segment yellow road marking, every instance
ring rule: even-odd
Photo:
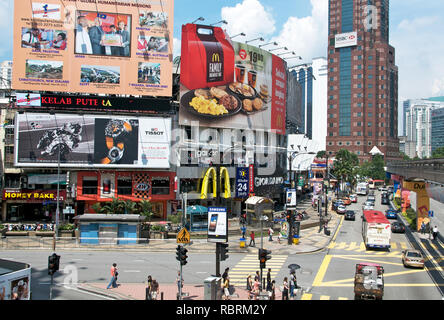
[[[302,300],[311,300],[312,298],[312,294],[310,294],[304,293],[301,299]]]
[[[350,245],[346,250],[349,251],[354,250],[359,248],[360,247],[356,245],[356,242],[351,242]]]
[[[318,286],[322,284],[322,281],[325,275],[329,264],[332,258],[332,256],[330,255],[326,255],[322,263],[314,280],[312,286]]]
[[[350,300],[347,298],[343,297],[339,297],[338,300]]]
[[[407,249],[408,248],[406,244],[404,243],[406,242],[402,242],[400,243],[402,248],[403,249]]]
[[[330,296],[321,295],[320,298],[320,300],[330,300]]]
[[[397,249],[397,244],[398,243],[394,242],[392,243],[391,244],[391,248],[396,249]]]

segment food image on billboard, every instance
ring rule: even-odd
[[[108,13],[93,11],[76,11],[76,18],[77,23],[75,31],[75,53],[80,54],[86,54],[129,57],[131,45],[131,15],[117,14]]]
[[[116,84],[120,84],[120,67],[116,66],[95,66],[81,65],[81,82],[86,83],[103,83]]]
[[[147,0],[106,1],[100,0],[49,0],[45,2],[23,1],[15,0],[14,5],[14,28],[13,53],[14,70],[11,86],[14,90],[103,94],[117,94],[167,97],[172,95],[172,41],[173,33],[174,0],[151,1]],[[162,73],[158,73],[155,80],[139,81],[139,63],[157,63]],[[60,62],[59,70],[55,70],[57,76],[51,76],[37,70],[37,65],[29,70],[27,62],[37,61]],[[93,69],[85,70],[85,65],[99,70],[96,76]]]
[[[66,31],[62,30],[43,29],[33,28],[22,28],[21,39],[21,47],[31,49],[46,49],[65,50],[67,46],[67,35]]]
[[[17,114],[16,131],[16,166],[25,166],[49,167],[58,165],[59,153],[60,153],[60,166],[83,167],[87,166],[98,167],[128,167],[169,168],[170,141],[171,131],[171,118],[118,117],[85,115],[81,116],[74,114],[25,113]]]
[[[160,67],[161,67],[159,63],[139,63],[138,74],[138,83],[144,83],[159,84],[160,82],[160,74],[161,72]]]
[[[30,77],[38,79],[63,79],[63,61],[53,61],[31,60],[26,60],[26,77]]]
[[[281,59],[260,48],[237,42],[232,42],[222,29],[217,27],[188,24],[182,27],[182,44],[179,124],[184,125],[190,125],[192,121],[199,121],[200,125],[207,127],[214,127],[262,130],[269,130],[281,134],[285,134],[286,86],[286,63]]]

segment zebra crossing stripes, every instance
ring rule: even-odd
[[[367,250],[364,242],[356,243],[358,242],[337,242],[333,241],[329,244],[328,248],[330,249],[341,250],[352,252],[360,252],[369,253],[377,255],[387,255],[388,253],[389,252],[383,251],[380,252],[372,250]],[[409,247],[406,242],[392,242],[391,245],[391,252],[398,252],[398,250],[404,250],[408,248]]]
[[[301,298],[301,300],[349,300],[349,298],[343,297],[335,297],[324,295],[308,293],[304,293]]]
[[[256,271],[260,271],[260,265],[257,254],[248,254],[232,268],[230,268],[229,275],[230,279],[230,283],[235,286],[246,286],[246,280],[249,274],[254,278]],[[263,270],[264,278],[270,267],[271,270],[271,277],[275,278],[287,259],[288,255],[272,255],[271,259],[266,262],[266,269]]]

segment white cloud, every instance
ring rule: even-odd
[[[312,7],[311,16],[304,17],[300,18],[296,17],[289,17],[279,34],[279,35],[272,40],[277,42],[282,46],[286,46],[289,50],[293,51],[298,55],[302,57],[304,62],[310,62],[314,57],[327,55],[328,31],[328,1],[320,0],[310,0]],[[289,60],[289,65],[292,65],[292,61],[299,64],[299,60],[291,59],[293,60]]]
[[[257,37],[270,35],[274,33],[276,29],[275,25],[275,21],[272,16],[264,6],[257,0],[245,0],[241,3],[237,3],[234,7],[223,7],[221,10],[221,18],[229,23],[225,27],[229,35],[232,36],[244,32],[246,35],[245,40],[252,39]]]
[[[442,40],[442,33],[444,30],[444,18],[436,16],[421,16],[410,19],[405,19],[391,30],[390,38],[390,42],[395,48],[395,61],[399,68],[399,78],[398,82],[399,90],[399,102],[402,103],[401,96],[403,99],[426,98],[440,95],[444,95],[444,54],[444,43]]]

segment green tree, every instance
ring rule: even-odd
[[[320,151],[318,151],[316,155],[316,158],[323,159],[325,159],[327,156],[327,152],[324,150]]]
[[[437,158],[444,158],[444,146],[442,147],[440,147],[436,149],[432,152],[432,158],[436,159]]]
[[[152,217],[153,217],[152,204],[149,200],[143,200],[138,203],[139,213],[142,216],[144,216],[146,221],[151,221]]]
[[[122,201],[122,205],[123,211],[125,214],[134,214],[137,210],[137,203],[133,201],[129,200],[124,200],[126,201]]]
[[[124,201],[121,200],[117,198],[113,198],[112,201],[108,202],[104,205],[102,206],[101,213],[110,214],[123,214],[125,211]]]
[[[356,177],[357,171],[356,169],[359,165],[359,160],[356,154],[350,152],[346,149],[341,149],[336,153],[335,157],[333,173],[342,183],[349,182],[353,186],[356,182]]]

